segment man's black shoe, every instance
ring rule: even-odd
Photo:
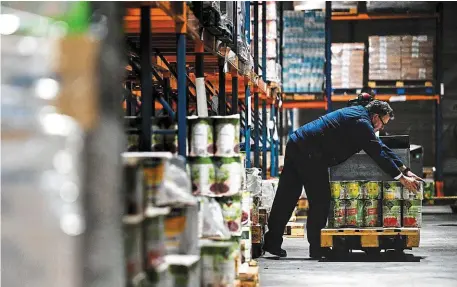
[[[309,252],[309,257],[313,259],[320,259],[329,255],[331,251],[331,249],[329,248],[320,247],[314,248],[315,247],[310,247]]]
[[[269,246],[264,244],[262,249],[264,254],[265,251],[273,255],[280,257],[287,257],[287,251],[279,247],[273,248]]]

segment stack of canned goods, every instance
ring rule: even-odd
[[[421,227],[422,215],[423,184],[421,184],[419,192],[414,192],[402,187],[401,183],[397,181],[389,181],[383,183],[383,227]]]
[[[381,182],[371,181],[364,182],[350,181],[342,181],[338,182],[331,182],[331,192],[332,196],[331,209],[328,226],[333,228],[346,227],[376,227],[380,225],[380,214],[379,210],[382,186],[381,187]]]
[[[329,217],[327,226],[331,228],[352,227],[420,227],[421,223],[422,190],[423,186],[419,192],[412,192],[402,188],[401,182],[395,181],[384,182],[376,181],[336,181],[330,183],[332,198]]]

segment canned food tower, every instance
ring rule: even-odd
[[[419,192],[413,192],[403,188],[400,182],[394,181],[378,167],[376,163],[364,152],[356,154],[340,165],[331,168],[330,175],[331,194],[332,198],[327,225],[321,232],[321,247],[328,247],[345,253],[351,250],[362,250],[369,254],[377,254],[383,249],[393,249],[397,251],[419,247],[422,216],[423,184]],[[391,136],[389,137],[381,137],[384,143],[389,146],[398,155],[405,165],[409,166],[409,138],[405,136]]]

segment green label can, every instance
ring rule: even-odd
[[[363,226],[366,227],[379,227],[380,225],[380,201],[376,199],[374,200],[364,200],[363,203]]]
[[[349,200],[345,200],[346,212],[346,226],[351,227],[362,227],[363,225],[363,203],[361,200],[355,199],[351,199]]]
[[[434,195],[435,197],[435,185],[434,181],[429,179],[425,179],[424,190],[424,198],[427,199],[431,199]]]
[[[385,181],[387,182],[383,182],[383,199],[386,200],[398,200],[402,199],[402,184],[398,181]]]
[[[238,194],[241,188],[242,175],[241,172],[241,162],[239,157],[215,157],[216,179],[217,184],[210,188],[214,195],[219,196],[227,196],[231,195]]]
[[[379,199],[381,198],[382,190],[382,182],[378,181],[367,181],[361,183],[362,194],[362,198],[365,199]]]
[[[192,193],[195,195],[200,195],[209,196],[213,194],[213,189],[217,186],[216,179],[216,173],[214,164],[212,158],[206,157],[188,157],[190,168],[190,172],[192,184]]]
[[[402,219],[403,223],[403,227],[421,227],[422,219],[422,201],[420,200],[404,200],[403,203],[403,217]]]
[[[213,143],[213,130],[212,121],[210,118],[206,118],[191,116],[193,117],[188,117],[188,121],[190,132],[189,136],[190,138],[190,150],[189,152],[190,156],[209,156],[213,155],[214,151]]]
[[[241,236],[242,230],[241,231],[242,212],[241,195],[235,195],[230,197],[221,197],[218,201],[221,206],[224,221],[228,228],[232,236]]]
[[[346,199],[361,199],[362,197],[362,193],[361,186],[360,182],[356,181],[350,181],[346,183]]]
[[[399,200],[384,200],[383,203],[383,227],[401,227],[401,201]]]
[[[345,224],[345,205],[344,201],[340,200],[336,199],[338,200],[333,200],[331,201],[329,218],[328,219],[328,227],[335,228],[339,228],[344,226]]]
[[[423,199],[424,189],[424,184],[421,182],[419,182],[419,190],[415,191],[417,190],[412,191],[406,188],[403,188],[403,199],[406,200],[421,200]]]
[[[346,196],[346,183],[341,181],[333,181],[335,182],[330,182],[331,192],[331,197],[334,199],[344,199]]]

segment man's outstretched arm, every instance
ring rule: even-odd
[[[388,147],[378,138],[379,141],[385,154],[387,154],[392,160],[395,164],[400,170],[403,174],[421,181],[423,181],[423,179],[414,174],[409,168],[410,167],[405,166],[404,164],[398,156]]]
[[[411,190],[418,190],[418,183],[416,183],[415,179],[408,176],[404,176],[402,172],[396,164],[401,163],[401,161],[396,163],[386,151],[383,147],[384,146],[380,140],[376,136],[373,129],[372,125],[368,121],[364,120],[359,120],[356,124],[357,141],[360,141],[360,147],[380,166],[382,170],[388,174],[393,178],[400,181],[405,187]]]

